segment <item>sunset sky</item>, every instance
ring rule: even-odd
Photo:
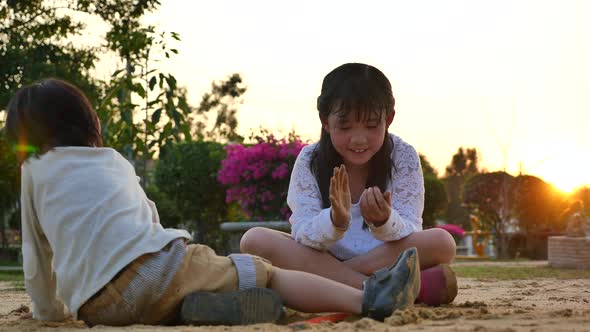
[[[336,66],[348,62],[363,62],[376,66],[387,75],[393,86],[397,114],[390,131],[400,136],[428,158],[441,175],[459,146],[476,147],[480,153],[482,166],[490,171],[505,169],[515,176],[519,171],[538,176],[566,191],[583,184],[590,184],[590,18],[590,1],[289,1],[209,1],[163,0],[160,10],[146,18],[146,23],[155,24],[159,30],[179,32],[183,41],[176,44],[180,54],[162,66],[188,88],[191,101],[197,105],[202,94],[208,91],[212,80],[222,79],[233,73],[240,73],[248,87],[239,114],[239,131],[245,135],[259,126],[286,133],[293,128],[306,139],[318,139],[320,127],[315,106],[323,77]]]

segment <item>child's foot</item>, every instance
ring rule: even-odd
[[[180,316],[182,322],[186,324],[195,325],[244,325],[262,323],[271,323],[275,322],[280,318],[282,311],[282,302],[278,294],[269,289],[263,288],[253,288],[251,289],[220,293],[202,292],[195,292],[190,294],[185,297],[182,305]]]
[[[441,264],[425,270],[421,271],[421,284],[420,293],[415,303],[422,303],[433,306],[451,303],[456,297],[458,290],[456,275],[449,265],[445,264]]]
[[[418,295],[420,287],[420,278],[419,261],[416,248],[409,248],[404,251],[390,269],[381,269],[364,282],[364,295],[362,309],[362,315],[382,321],[393,313],[396,309],[404,309],[412,305]]]

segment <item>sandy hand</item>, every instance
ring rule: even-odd
[[[376,227],[380,226],[387,222],[391,213],[391,193],[389,192],[382,193],[378,187],[371,187],[364,190],[360,204],[361,213],[366,223]]]
[[[347,172],[344,165],[334,168],[333,175],[330,180],[329,196],[331,204],[331,214],[332,222],[335,227],[346,229],[349,225],[351,217],[351,197]]]

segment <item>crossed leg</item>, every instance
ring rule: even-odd
[[[450,263],[455,256],[455,243],[452,237],[444,230],[438,229],[430,229],[414,233],[400,240],[383,244],[363,255],[357,256],[347,261],[340,261],[328,252],[316,250],[296,242],[290,234],[260,227],[256,227],[246,232],[242,238],[240,245],[242,252],[259,256],[269,260],[274,265],[284,269],[304,271],[319,275],[362,290],[363,281],[370,275],[381,268],[390,266],[405,249],[412,247],[417,247],[421,270],[441,264]]]

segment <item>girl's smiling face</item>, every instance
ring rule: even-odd
[[[353,111],[344,113],[336,111],[331,113],[323,123],[323,129],[329,133],[332,144],[343,160],[347,167],[359,167],[366,166],[369,161],[382,147],[387,130],[393,119],[393,114],[385,118],[385,112],[376,112],[362,113]]]

